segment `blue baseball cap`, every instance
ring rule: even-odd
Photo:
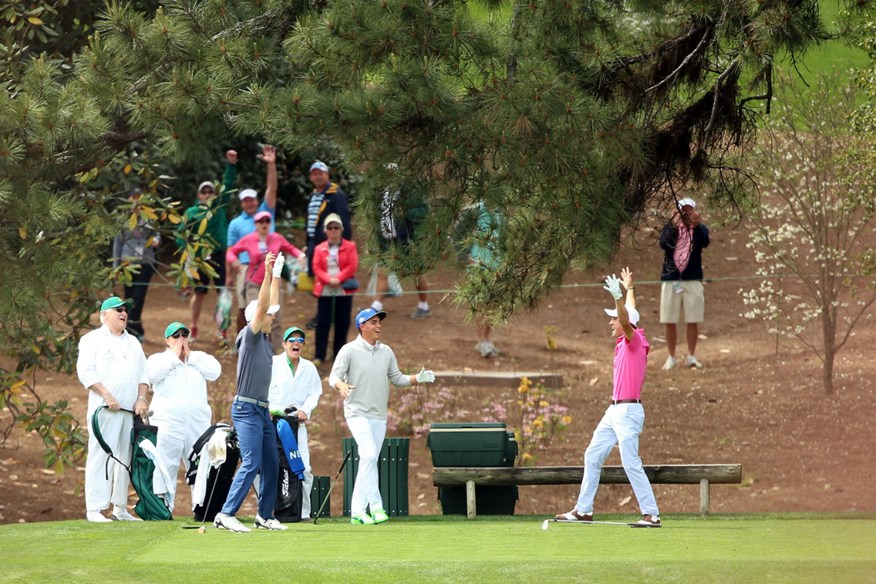
[[[315,161],[310,167],[310,173],[314,170],[319,170],[327,173],[329,172],[329,168],[324,162],[320,161]]]
[[[359,312],[355,318],[355,322],[358,330],[363,324],[376,316],[382,321],[387,315],[387,313],[383,311],[378,311],[374,309],[369,307]]]

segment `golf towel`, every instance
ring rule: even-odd
[[[305,467],[301,458],[296,437],[289,423],[284,418],[279,418],[276,424],[276,428],[291,472],[300,480],[304,480],[304,475]]]

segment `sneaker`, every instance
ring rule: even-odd
[[[245,526],[234,516],[221,513],[218,513],[214,520],[214,526],[220,529],[224,529],[233,532],[245,533],[252,531]]]
[[[318,322],[316,317],[314,317],[306,323],[306,328],[308,329],[315,330],[317,327]]]
[[[281,523],[275,518],[271,518],[266,520],[262,518],[257,514],[254,521],[254,525],[256,529],[281,530],[287,530],[289,527]]]
[[[662,367],[662,369],[667,371],[672,369],[676,367],[677,363],[677,361],[675,357],[669,356]]]
[[[653,528],[661,528],[661,521],[658,515],[654,515],[644,514],[641,520],[631,524],[632,527]]]
[[[422,320],[428,318],[432,313],[431,309],[423,309],[418,307],[416,311],[410,314],[410,318],[417,320]]]
[[[686,363],[687,367],[692,368],[701,369],[703,366],[697,359],[694,355],[688,355],[686,359]]]
[[[377,524],[383,523],[389,520],[389,517],[383,509],[375,509],[371,514],[374,523]]]
[[[593,514],[581,514],[574,509],[568,512],[555,515],[555,520],[562,521],[593,522]]]
[[[193,325],[190,329],[189,343],[191,344],[197,342],[198,338],[198,327]]]
[[[126,509],[122,508],[115,508],[112,513],[112,521],[142,521],[142,519],[136,517],[130,514]]]
[[[356,525],[371,525],[375,524],[375,520],[370,515],[363,513],[363,514],[351,516],[351,524]]]
[[[92,522],[98,523],[111,522],[112,520],[103,515],[100,511],[87,511],[86,516],[87,521]]]

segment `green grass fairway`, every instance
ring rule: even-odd
[[[90,524],[80,521],[0,526],[0,579],[4,582],[174,583],[179,582],[355,582],[628,582],[851,583],[876,582],[876,514],[794,515],[717,516],[706,519],[690,516],[665,516],[663,529],[635,529],[624,526],[556,524],[541,530],[542,517],[515,517],[466,519],[437,517],[395,519],[381,526],[352,526],[338,518],[318,524],[293,524],[288,531],[235,534],[209,528],[205,534],[181,528],[185,521],[141,523]],[[627,521],[629,517],[604,517],[600,519]]]

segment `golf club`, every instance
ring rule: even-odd
[[[563,523],[585,525],[610,525],[633,526],[636,524],[629,522],[596,521],[563,520],[554,518],[552,519],[545,519],[541,526],[542,530],[547,530],[550,523]]]
[[[211,489],[210,495],[209,495],[206,507],[204,507],[203,519],[200,525],[184,525],[182,529],[199,529],[203,528],[205,532],[207,527],[205,523],[207,516],[207,514],[211,504],[216,485],[219,482],[217,477],[213,482]],[[217,472],[218,475],[218,469]]]
[[[329,488],[313,520],[314,525],[316,524],[329,498],[334,486],[345,466],[352,453],[352,448],[346,454],[334,478],[330,484]]]

